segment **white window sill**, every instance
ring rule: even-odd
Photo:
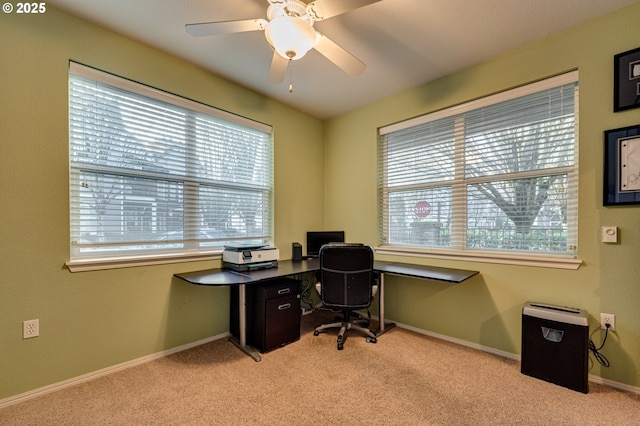
[[[466,252],[451,250],[435,250],[415,247],[379,246],[374,249],[376,254],[385,255],[393,255],[463,261],[469,261],[485,263],[506,264],[515,265],[577,270],[583,261],[569,257],[558,257],[527,255],[496,252],[484,252],[480,253],[472,252]]]
[[[65,263],[66,267],[72,272],[80,272],[98,270],[112,269],[154,265],[198,261],[217,260],[221,260],[221,251],[219,252],[195,253],[172,255],[163,255],[139,257],[100,258],[90,259],[82,260],[84,259],[73,260]]]

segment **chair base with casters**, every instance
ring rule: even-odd
[[[373,251],[371,247],[360,244],[350,244],[340,243],[322,245],[319,254],[320,265],[319,282],[316,286],[319,295],[322,301],[322,307],[331,311],[342,312],[342,318],[336,317],[336,321],[316,327],[314,333],[315,337],[321,332],[330,328],[340,328],[337,340],[337,349],[342,350],[349,330],[354,329],[365,335],[367,343],[377,343],[376,334],[367,328],[369,325],[367,320],[352,320],[351,317],[362,318],[356,311],[369,308],[374,294],[373,290],[375,279],[373,268]]]
[[[321,325],[315,328],[314,332],[314,336],[318,336],[322,332],[328,329],[335,328],[340,328],[337,340],[337,350],[343,350],[345,341],[347,337],[347,332],[352,329],[359,331],[367,336],[365,340],[369,343],[376,343],[377,339],[376,334],[368,328],[361,326],[350,320],[351,312],[349,311],[343,311],[343,320]]]
[[[338,339],[338,350],[342,350],[344,341],[346,340],[346,332],[352,328],[356,329],[367,336],[366,341],[369,343],[377,343],[377,335],[370,329],[371,315],[367,308],[367,318],[357,311],[348,310],[342,311],[342,317],[337,315],[335,317],[334,322],[320,325],[315,328],[314,332],[314,336],[318,336],[320,333],[332,328],[340,328]],[[314,308],[317,310],[324,310],[333,312],[337,314],[339,310],[327,308],[320,304]],[[320,283],[316,283],[316,290],[320,296],[321,293]],[[372,298],[377,293],[377,285],[374,284]]]

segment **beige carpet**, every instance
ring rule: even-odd
[[[0,425],[195,425],[276,424],[299,425],[312,424],[456,425],[640,425],[640,396],[591,383],[589,394],[584,394],[523,375],[517,362],[395,328],[380,337],[377,344],[366,343],[364,338],[355,333],[348,338],[343,351],[336,351],[334,331],[314,337],[310,331],[315,322],[324,320],[314,315],[304,316],[303,333],[300,341],[265,354],[262,362],[256,363],[224,339],[0,410]]]

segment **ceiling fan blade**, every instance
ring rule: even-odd
[[[365,70],[366,66],[364,63],[331,40],[318,32],[318,37],[314,48],[323,55],[334,63],[345,72],[353,76],[359,75]]]
[[[312,18],[316,21],[323,20],[338,15],[342,14],[355,9],[375,3],[381,0],[315,0],[307,5],[307,11]]]
[[[264,30],[267,23],[267,21],[263,19],[251,19],[249,20],[244,20],[224,21],[204,23],[190,24],[185,25],[186,32],[195,37],[199,37],[217,35],[241,32]]]
[[[287,68],[289,61],[281,56],[276,52],[274,52],[268,77],[268,82],[275,84],[279,84],[283,82],[285,77]]]

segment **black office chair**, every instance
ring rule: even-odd
[[[330,328],[340,328],[337,343],[337,349],[342,351],[347,331],[354,328],[367,336],[367,342],[376,343],[376,334],[369,329],[360,325],[351,319],[353,311],[370,307],[372,299],[372,290],[374,281],[373,260],[373,252],[370,246],[359,244],[331,243],[322,246],[319,253],[320,269],[320,294],[323,306],[333,310],[342,310],[343,318],[338,321],[316,327],[313,335],[317,336],[320,332]]]

